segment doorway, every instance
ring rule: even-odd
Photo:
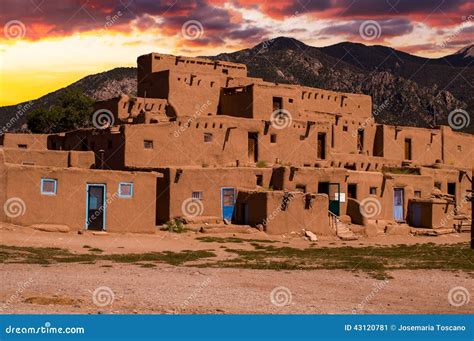
[[[394,220],[399,221],[403,221],[404,211],[403,212],[404,200],[404,189],[402,188],[394,188],[393,210],[393,216]]]
[[[248,155],[249,161],[257,162],[258,160],[258,133],[253,132],[249,132],[248,135]]]
[[[86,229],[91,230],[98,230],[100,231],[105,230],[106,208],[106,202],[105,198],[106,192],[106,184],[87,184],[86,203]]]
[[[325,194],[327,194],[329,198],[329,211],[338,216],[339,216],[340,212],[340,202],[341,198],[340,189],[340,183],[321,182],[319,183],[318,184],[318,193]]]
[[[221,188],[221,194],[222,214],[222,218],[231,221],[233,217],[235,205],[235,189],[233,188]]]

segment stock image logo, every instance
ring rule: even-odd
[[[451,128],[455,130],[459,130],[468,127],[470,124],[470,116],[468,112],[462,109],[456,109],[452,111],[451,111],[448,116],[448,123]]]
[[[382,208],[380,201],[376,198],[374,197],[367,197],[360,202],[360,213],[365,217],[371,219],[369,218],[374,218],[378,216],[381,212]]]
[[[277,109],[271,113],[270,120],[272,126],[276,129],[283,129],[289,127],[291,124],[293,119],[291,114],[288,110],[282,109]]]
[[[456,307],[460,307],[466,305],[470,302],[470,295],[469,291],[465,287],[459,286],[450,289],[448,293],[448,301],[452,306]]]
[[[110,110],[106,109],[100,109],[96,111],[95,111],[92,117],[92,123],[95,128],[100,129],[106,129],[114,125],[114,116],[112,112]]]
[[[8,22],[7,22],[4,27],[4,36],[8,39],[21,39],[25,37],[26,33],[26,27],[22,21],[18,20],[12,20]]]
[[[103,307],[107,306],[112,305],[115,299],[115,295],[113,291],[110,287],[104,286],[102,286],[95,289],[92,295],[92,300],[95,305],[99,307]]]
[[[371,20],[366,20],[360,25],[359,29],[359,33],[362,39],[369,41],[378,39],[381,35],[382,29],[380,25],[377,21]]]
[[[276,287],[271,291],[270,296],[270,300],[272,304],[278,307],[281,307],[289,305],[292,303],[292,295],[291,291],[287,287],[279,286],[280,287]]]
[[[181,207],[182,213],[187,217],[196,217],[202,215],[202,214],[204,210],[204,206],[201,200],[192,198],[187,198],[189,199],[184,200]]]
[[[196,20],[189,20],[184,23],[181,30],[183,37],[187,40],[196,40],[202,38],[204,34],[204,28],[201,22]]]
[[[26,205],[24,201],[20,198],[16,197],[12,197],[5,201],[4,206],[4,211],[7,217],[12,218],[16,218],[22,216],[26,213]]]

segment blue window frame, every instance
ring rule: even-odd
[[[56,195],[57,191],[57,179],[43,178],[41,180],[41,194],[44,195]]]
[[[119,183],[118,194],[120,198],[132,198],[133,196],[133,190],[134,192],[133,183],[131,182],[121,182]]]

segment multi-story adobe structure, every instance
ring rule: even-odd
[[[450,228],[469,218],[470,208],[466,201],[471,186],[474,148],[472,135],[456,132],[447,126],[430,129],[375,124],[371,96],[337,92],[295,85],[278,84],[247,76],[246,66],[242,64],[152,53],[138,57],[138,97],[125,95],[96,103],[93,118],[95,127],[57,134],[4,134],[0,153],[0,202],[5,204],[0,220],[22,225],[49,224],[67,225],[72,230],[93,229],[121,232],[152,232],[170,219],[183,218],[189,222],[222,222],[263,227],[269,233],[277,234],[304,229],[323,235],[337,234],[351,236],[347,223],[369,233],[389,222],[393,232],[405,225],[436,229],[443,227]]]

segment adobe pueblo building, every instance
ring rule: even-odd
[[[153,53],[138,57],[138,97],[125,95],[96,103],[93,119],[95,128],[55,134],[4,134],[0,151],[0,202],[4,208],[0,213],[0,220],[20,225],[66,225],[71,230],[103,230],[113,232],[153,232],[170,220],[180,219],[189,224],[232,224],[258,227],[270,234],[281,234],[304,229],[320,235],[332,235],[347,239],[356,238],[355,231],[371,235],[383,231],[390,233],[408,233],[411,227],[432,231],[454,231],[470,224],[470,206],[467,202],[472,179],[474,136],[459,133],[446,126],[430,129],[382,125],[374,123],[371,96],[337,92],[295,85],[278,84],[247,76],[246,65]]]

